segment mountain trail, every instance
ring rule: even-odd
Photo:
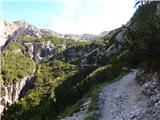
[[[142,88],[141,86],[137,84],[135,78],[136,78],[136,74],[140,71],[136,69],[133,69],[132,72],[122,78],[118,81],[111,84],[106,85],[101,92],[100,94],[99,92],[97,107],[98,105],[98,120],[136,120],[136,116],[137,116],[143,112],[144,112],[146,104],[143,100],[143,95],[141,94]]]

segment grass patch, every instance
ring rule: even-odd
[[[96,120],[96,113],[93,113],[91,114],[84,119],[85,120]]]
[[[75,113],[79,111],[80,111],[81,104],[84,103],[81,101],[85,101],[83,99],[78,101],[75,103],[75,104],[65,108],[66,109],[62,112],[60,114],[57,119],[58,120],[59,120],[66,117],[66,116],[70,116],[74,114],[72,113]]]
[[[33,75],[35,67],[35,63],[32,59],[28,58],[21,54],[11,53],[13,52],[6,52],[8,53],[3,53],[2,64],[2,68],[1,72],[2,78],[4,82],[4,85],[8,85],[9,84],[14,83],[20,79],[21,79],[27,76]]]
[[[86,94],[83,98],[79,100],[73,105],[67,107],[59,116],[60,116],[59,119],[62,118],[67,117],[65,116],[70,116],[77,112],[79,112],[82,104],[85,103],[90,97],[92,100],[92,101],[88,109],[89,112],[93,111],[94,110],[95,110],[97,100],[96,102],[97,98],[96,98],[102,87],[103,86],[106,84],[101,85],[103,84],[100,85],[97,85],[95,86],[87,93]]]

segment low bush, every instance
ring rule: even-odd
[[[17,54],[12,52],[5,52],[7,53],[3,53],[2,62],[2,69],[1,73],[2,77],[3,80],[5,85],[7,85],[13,83],[22,78],[28,76],[33,75],[35,68],[35,63],[32,59],[28,58],[21,54]]]

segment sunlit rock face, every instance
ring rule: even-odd
[[[58,37],[59,38],[70,39],[83,41],[84,40],[93,40],[98,39],[108,34],[108,32],[106,31],[103,32],[98,35],[86,34],[79,35],[71,34],[61,34],[51,30],[47,29],[42,29],[38,28],[35,26],[31,25],[25,21],[21,21],[9,22],[5,20],[1,19],[0,20],[0,47],[4,46],[6,42],[6,41],[11,39],[11,40],[15,38],[15,36],[22,35],[30,36],[38,38],[50,36]]]
[[[7,40],[7,39],[10,34],[11,36],[13,32],[17,30],[18,30],[19,26],[14,23],[11,23],[5,20],[1,19],[0,20],[0,47],[4,45]]]
[[[6,106],[9,105],[13,104],[17,99],[19,99],[21,92],[26,85],[27,87],[27,83],[30,82],[31,82],[33,76],[27,76],[23,78],[12,84],[6,86],[2,85],[1,88],[2,86],[5,92],[5,95],[1,96],[0,99],[0,113],[1,115],[3,111]]]

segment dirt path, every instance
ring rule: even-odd
[[[145,108],[145,104],[142,100],[142,95],[140,95],[142,87],[137,84],[135,80],[136,74],[139,71],[137,70],[132,70],[132,72],[125,76],[120,80],[114,83],[106,85],[102,91],[99,95],[99,99],[98,104],[99,113],[98,120],[135,120],[135,116],[136,116],[142,112]]]

